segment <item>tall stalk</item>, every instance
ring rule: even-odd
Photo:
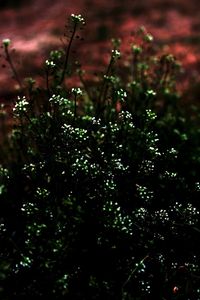
[[[64,79],[68,64],[69,56],[72,44],[77,28],[78,23],[76,22],[75,21],[71,37],[70,36],[70,40],[68,46],[66,48],[66,53],[65,58],[64,65],[61,77],[59,84],[60,85],[61,85]]]
[[[19,86],[21,91],[23,90],[23,86],[16,70],[11,58],[8,48],[10,47],[8,47],[10,43],[10,40],[6,39],[4,40],[3,41],[4,49],[5,53],[5,57],[10,66],[11,69],[13,73],[14,77],[17,82]]]

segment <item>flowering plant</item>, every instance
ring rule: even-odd
[[[145,299],[198,299],[200,293],[199,286],[200,259],[198,238],[200,230],[199,216],[200,212],[199,199],[200,186],[199,173],[199,145],[198,112],[190,118],[184,110],[179,107],[174,75],[177,65],[175,59],[170,55],[160,57],[152,62],[139,45],[132,46],[131,76],[126,77],[127,69],[118,74],[115,67],[120,57],[119,43],[115,44],[105,74],[101,75],[99,87],[89,89],[79,68],[80,83],[78,87],[68,88],[66,78],[70,76],[69,67],[70,52],[78,24],[85,22],[81,15],[70,15],[73,28],[67,44],[62,51],[52,51],[45,64],[46,84],[42,90],[36,89],[34,80],[29,79],[27,89],[21,84],[21,92],[27,95],[19,96],[12,110],[15,117],[15,123],[7,141],[10,154],[6,161],[1,159],[0,176],[0,242],[1,246],[0,279],[1,283],[0,294],[3,299],[7,299],[35,297],[59,299]],[[15,76],[17,74],[9,52],[9,42],[4,40],[5,53]],[[152,36],[143,31],[145,43],[152,43]]]

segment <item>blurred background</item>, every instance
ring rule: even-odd
[[[166,52],[174,54],[183,66],[181,81],[179,81],[179,86],[189,98],[191,95],[191,91],[188,92],[188,87],[195,89],[195,93],[196,101],[198,101],[200,89],[199,85],[200,55],[200,9],[199,0],[122,0],[41,0],[0,0],[0,40],[7,38],[11,39],[12,55],[14,59],[16,67],[21,77],[35,77],[38,83],[42,80],[41,68],[50,51],[62,45],[61,38],[66,30],[67,19],[71,13],[82,14],[86,20],[86,26],[82,32],[74,48],[83,66],[89,69],[95,67],[100,67],[105,61],[106,55],[112,47],[110,42],[111,38],[121,38],[124,42],[122,50],[126,51],[131,40],[133,31],[143,25],[154,37],[154,42],[162,46]],[[0,102],[5,99],[9,101],[17,91],[18,87],[4,58],[3,50],[1,47],[0,56]]]

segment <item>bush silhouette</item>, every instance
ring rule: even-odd
[[[135,44],[131,46],[132,59],[129,76],[125,67],[120,65],[120,41],[114,41],[109,63],[104,75],[100,76],[100,83],[88,85],[84,78],[84,73],[76,62],[70,62],[70,51],[77,31],[85,22],[81,15],[71,15],[70,20],[72,28],[67,46],[62,50],[53,50],[45,63],[46,85],[43,89],[35,87],[33,79],[26,80],[27,85],[21,85],[21,92],[13,108],[14,123],[12,131],[7,138],[7,150],[10,154],[2,163],[0,171],[1,184],[0,189],[1,250],[0,275],[1,285],[0,292],[2,299],[34,298],[71,299],[199,299],[199,236],[200,232],[199,219],[199,193],[200,189],[199,174],[199,115],[198,108],[191,114],[179,105],[180,98],[176,90],[176,73],[179,65],[171,54],[156,56],[152,49],[152,38],[143,27],[137,33],[141,39],[141,44]],[[70,70],[76,67],[79,78],[79,86],[68,88],[66,79],[72,75]],[[9,41],[4,39],[3,44],[8,61],[12,62],[9,51]],[[14,64],[10,66],[15,74]]]

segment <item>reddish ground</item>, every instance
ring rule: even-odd
[[[168,46],[165,50],[174,54],[182,64],[185,71],[179,84],[181,88],[185,89],[188,85],[188,81],[197,84],[195,95],[197,102],[199,97],[198,93],[200,62],[200,9],[199,0],[139,0],[69,0],[60,0],[56,1],[46,0],[29,0],[23,5],[16,8],[4,8],[0,10],[0,41],[5,38],[10,38],[12,41],[12,45],[16,50],[17,65],[21,75],[27,77],[31,76],[36,78],[40,81],[40,75],[39,70],[50,49],[54,49],[61,43],[60,38],[63,35],[64,27],[67,17],[72,13],[81,13],[86,19],[87,25],[82,34],[84,38],[84,42],[78,44],[79,53],[82,52],[80,59],[84,66],[91,67],[92,65],[97,66],[103,62],[112,37],[119,37],[123,39],[127,45],[130,40],[131,33],[140,26],[144,25],[147,29],[155,38],[155,43]],[[1,60],[2,67],[0,74],[0,99],[3,99],[7,95],[13,93],[17,87],[8,68],[5,68],[5,62],[2,55]]]

